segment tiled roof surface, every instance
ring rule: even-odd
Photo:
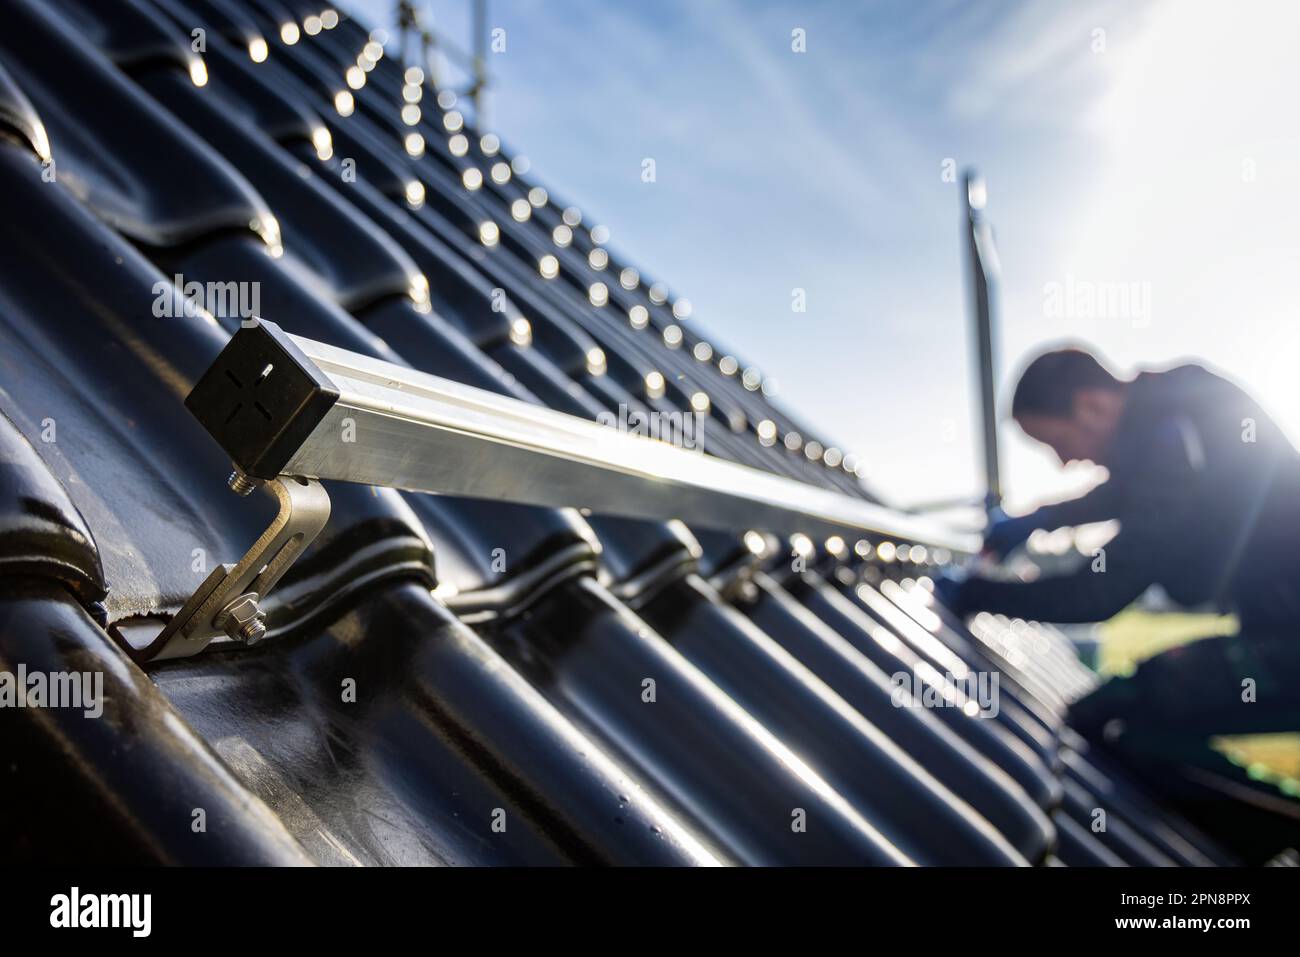
[[[104,672],[104,715],[92,720],[73,710],[0,711],[8,760],[0,762],[0,855],[15,860],[222,863],[1208,863],[1224,856],[1105,763],[1061,723],[1066,702],[1093,681],[1052,629],[981,617],[973,633],[935,604],[918,581],[937,556],[875,542],[800,555],[682,526],[336,484],[329,526],[272,596],[268,642],[142,668],[122,650],[175,612],[217,563],[234,561],[269,521],[269,504],[225,489],[229,464],[182,402],[239,322],[238,315],[186,314],[171,283],[256,283],[259,313],[291,332],[584,417],[624,410],[703,416],[706,452],[866,499],[852,461],[770,403],[757,377],[672,313],[664,295],[601,246],[424,85],[418,123],[404,123],[402,67],[373,56],[359,90],[344,81],[370,38],[351,20],[283,43],[280,26],[320,12],[294,0],[4,0],[0,63],[0,657],[5,669]],[[1000,675],[998,715],[975,716],[971,707],[899,708],[890,676],[901,672],[952,690],[944,676]],[[1100,835],[1088,826],[1100,807],[1113,823]]]

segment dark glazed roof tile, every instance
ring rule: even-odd
[[[202,78],[202,59],[191,46],[201,38],[180,35],[166,24],[149,5],[138,0],[114,0],[110,3],[81,0],[46,0],[51,5],[57,7],[64,18],[70,22],[88,45],[101,52],[121,68],[129,70],[164,64],[180,68],[188,74]],[[199,45],[206,45],[205,37]]]
[[[50,152],[48,138],[43,125],[27,97],[0,62],[0,134],[13,138],[29,148],[42,160],[49,160]]]
[[[0,472],[0,577],[33,576],[53,579],[64,583],[86,603],[99,602],[105,595],[103,570],[92,533],[64,489],[2,410],[14,400],[0,393],[0,460],[6,464]],[[45,436],[52,440],[57,436],[57,424],[51,420],[41,428]]]
[[[57,175],[107,222],[136,242],[160,248],[225,230],[252,231],[271,236],[277,231],[266,205],[241,175],[117,70],[107,58],[82,43],[71,25],[52,10],[30,0],[13,0],[5,13],[5,29],[0,32],[0,53],[12,75],[44,121],[56,159]]]
[[[12,579],[0,579],[0,663],[22,662],[32,672],[102,674],[102,713],[93,719],[75,708],[0,708],[0,735],[6,759],[0,769],[0,855],[9,864],[27,863],[83,867],[96,861],[119,866],[173,864],[220,866],[306,865],[312,862],[283,822],[217,755],[209,743],[182,719],[172,702],[108,640],[99,626],[55,583],[17,587]],[[203,809],[205,830],[193,828],[195,807]]]
[[[196,87],[178,72],[152,73],[142,81],[143,88],[208,140],[210,146],[245,173],[261,195],[274,197],[272,210],[280,227],[281,243],[288,254],[301,260],[328,292],[328,296],[346,309],[355,310],[389,296],[417,295],[422,303],[427,299],[423,276],[399,246],[386,235],[370,228],[362,216],[320,183],[312,169],[267,139],[264,134],[234,120],[220,99]]]

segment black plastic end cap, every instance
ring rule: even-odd
[[[242,325],[188,395],[185,405],[243,472],[268,481],[276,477],[336,402],[339,394],[327,377],[275,323],[260,319]]]

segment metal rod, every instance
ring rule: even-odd
[[[189,396],[187,404],[246,474],[267,479],[282,474],[545,506],[586,508],[593,512],[657,520],[680,519],[688,524],[742,532],[755,528],[785,535],[803,533],[818,540],[833,535],[870,536],[970,553],[978,549],[978,539],[933,521],[659,441],[282,332],[271,322],[241,328]]]
[[[982,410],[982,447],[986,489],[984,502],[987,513],[1000,505],[1002,494],[1000,476],[995,388],[996,378],[994,340],[994,308],[992,289],[996,286],[999,266],[991,228],[982,215],[986,200],[985,182],[974,170],[967,170],[964,176],[969,262],[972,281],[973,313],[977,361],[977,378]]]
[[[484,114],[484,95],[486,84],[487,24],[487,0],[473,0],[472,44],[474,51],[471,96],[475,110],[475,122],[480,131],[486,124],[486,118]]]

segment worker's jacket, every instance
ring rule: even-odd
[[[1240,614],[1243,632],[1300,626],[1300,455],[1259,405],[1237,386],[1199,366],[1185,365],[1165,372],[1140,374],[1127,388],[1126,404],[1107,455],[1108,480],[1078,499],[1043,507],[1033,514],[1037,527],[1048,529],[1116,519],[1121,527],[1116,537],[1075,573],[1010,584],[971,577],[959,591],[962,611],[985,610],[1018,617],[1062,622],[1095,621],[1111,617],[1155,583],[1178,603],[1190,606],[1213,601]]]

